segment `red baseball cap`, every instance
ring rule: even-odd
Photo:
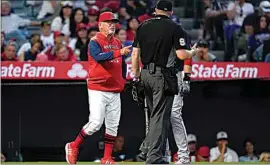
[[[99,22],[114,21],[112,22],[118,23],[119,21],[114,15],[112,12],[104,12],[100,14],[99,18]]]
[[[203,157],[209,157],[210,151],[209,147],[205,146],[201,146],[203,147],[200,147],[198,151],[198,155],[202,156]]]
[[[54,31],[53,35],[54,33],[54,38],[61,36],[65,36],[62,32],[58,31]]]
[[[87,30],[87,26],[83,23],[79,23],[78,25],[77,23],[76,30],[77,32],[82,29],[83,29]]]
[[[92,7],[88,9],[88,15],[97,16],[98,16],[99,12],[99,10],[95,8]]]

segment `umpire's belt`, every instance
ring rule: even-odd
[[[178,72],[176,68],[174,67],[167,67],[169,68],[165,67],[166,68],[163,67],[155,66],[155,70],[157,71],[168,70],[173,74],[176,74]],[[150,69],[149,65],[145,65],[144,64],[143,69],[149,70]]]
[[[157,71],[161,71],[162,69],[162,67],[156,66],[155,67],[156,72]],[[143,69],[149,70],[150,69],[149,65],[145,65],[144,64]]]

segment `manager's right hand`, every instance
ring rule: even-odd
[[[130,47],[131,49],[132,45],[128,46],[127,46],[121,49],[120,52],[121,55],[127,55],[131,52]]]

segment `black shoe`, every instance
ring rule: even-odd
[[[143,152],[141,152],[138,156],[139,159],[143,161],[146,161],[146,156],[147,154]]]

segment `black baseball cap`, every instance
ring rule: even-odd
[[[206,40],[202,40],[204,39],[200,40],[199,40],[197,44],[197,47],[201,47],[208,48],[209,46],[209,42]]]
[[[173,5],[171,1],[167,0],[161,0],[157,3],[156,7],[157,9],[165,11],[172,11],[172,9]]]
[[[41,27],[43,27],[47,25],[48,26],[52,25],[51,24],[51,22],[49,21],[42,21],[41,23]]]

